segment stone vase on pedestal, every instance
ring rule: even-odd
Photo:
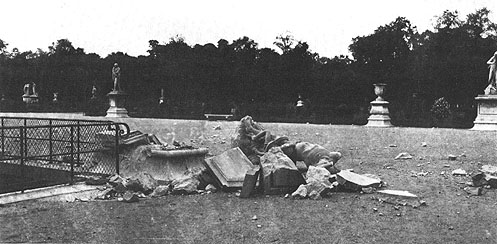
[[[125,99],[127,95],[125,92],[119,91],[115,91],[115,90],[110,92],[106,95],[109,97],[109,103],[110,107],[107,111],[107,113],[106,117],[121,117],[119,118],[125,117],[129,117],[128,112],[125,107]]]
[[[386,84],[382,83],[374,84],[375,88],[374,90],[377,97],[374,101],[370,102],[371,106],[370,115],[368,119],[366,126],[379,127],[388,127],[392,126],[388,108],[389,102],[385,100],[382,96],[384,95],[385,91]]]
[[[475,99],[477,106],[477,116],[474,121],[474,127],[470,130],[497,130],[497,95],[478,95]]]

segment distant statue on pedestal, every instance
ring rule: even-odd
[[[23,89],[24,95],[35,96],[37,96],[38,95],[36,91],[36,84],[34,82],[30,82],[30,83],[25,84]]]
[[[91,99],[96,99],[97,91],[97,89],[95,85],[92,87],[91,94]]]
[[[496,82],[497,62],[497,50],[487,62],[489,66],[488,86],[484,89],[484,95],[478,95],[475,99],[477,106],[477,116],[474,121],[474,125],[472,130],[488,130],[497,131],[497,86]]]
[[[36,91],[36,84],[33,82],[31,82],[24,85],[23,90],[24,93],[22,97],[24,102],[29,104],[30,103],[37,103],[38,101],[38,94]]]
[[[485,95],[495,94],[497,90],[496,80],[497,62],[497,50],[492,56],[487,62],[487,63],[489,66],[489,71],[488,86],[486,90],[485,91]]]
[[[117,63],[114,63],[112,70],[113,90],[106,95],[109,97],[109,103],[110,107],[107,111],[106,117],[129,117],[128,112],[125,107],[125,98],[127,94],[121,90],[120,83],[120,69]],[[96,88],[91,90],[96,92]]]
[[[114,65],[112,69],[113,88],[113,91],[121,91],[120,84],[119,85],[120,79],[120,69],[117,63],[114,63]]]

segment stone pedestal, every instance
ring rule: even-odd
[[[118,117],[122,118],[123,117],[129,117],[128,112],[124,106],[125,104],[125,99],[127,95],[125,92],[119,91],[112,91],[106,95],[109,97],[109,103],[110,107],[107,111],[107,113],[106,117],[114,117],[114,118]]]
[[[38,103],[39,99],[38,95],[32,95],[24,94],[22,97],[24,103],[28,104],[37,103]]]
[[[388,108],[389,102],[385,101],[373,101],[369,104],[371,104],[370,116],[369,116],[367,125],[365,126],[384,127],[388,127],[392,126]]]
[[[474,127],[470,130],[497,130],[497,95],[479,95],[474,99],[477,103],[477,116],[474,121]]]
[[[379,127],[388,127],[392,126],[388,108],[389,102],[384,100],[382,96],[384,95],[385,89],[386,84],[378,83],[379,84],[374,84],[375,88],[375,93],[378,97],[374,101],[370,102],[371,106],[370,115],[368,119],[366,126]]]

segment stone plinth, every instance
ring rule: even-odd
[[[388,127],[392,126],[388,108],[389,102],[385,101],[378,101],[378,98],[377,100],[370,102],[371,106],[370,115],[368,119],[368,124],[367,122],[366,126],[379,127]]]
[[[22,96],[23,102],[25,102],[27,104],[38,103],[39,99],[38,95],[29,95],[25,94]]]
[[[106,95],[109,97],[109,103],[110,107],[107,111],[107,113],[106,117],[112,117],[116,118],[117,117],[129,117],[128,112],[124,106],[125,104],[125,99],[127,95],[125,92],[119,91],[112,91]]]
[[[474,99],[477,103],[477,116],[474,121],[474,125],[472,130],[497,130],[497,95],[479,95]]]

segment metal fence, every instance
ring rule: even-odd
[[[119,140],[122,134],[129,133],[129,128],[126,124],[109,121],[78,120],[10,117],[0,117],[0,142],[1,146],[0,167],[0,191],[6,192],[23,190],[36,187],[64,183],[73,183],[76,177],[86,175],[104,175],[119,174]]]

